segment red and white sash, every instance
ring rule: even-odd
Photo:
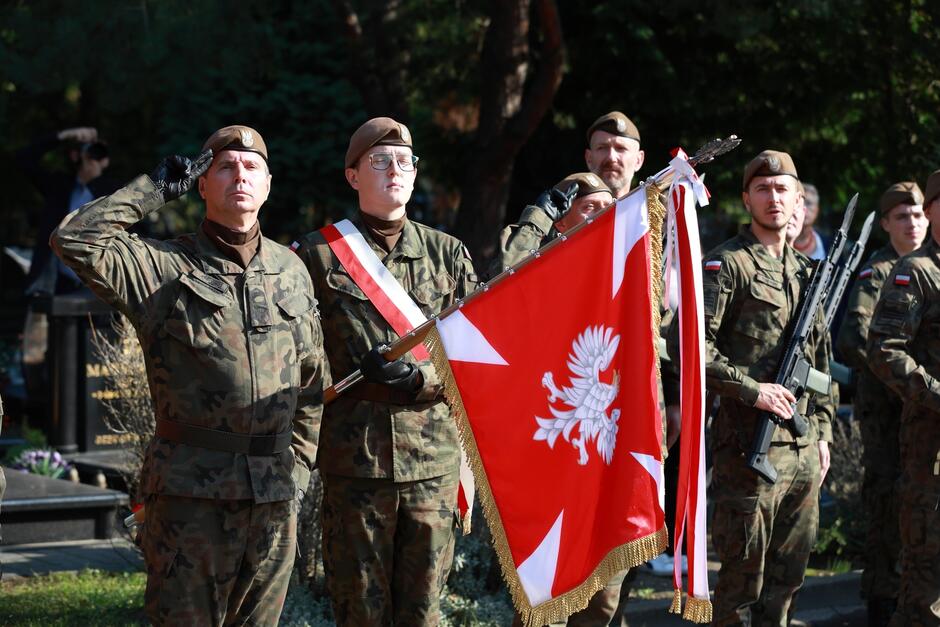
[[[328,225],[320,230],[332,251],[349,275],[400,338],[427,320],[423,314],[405,290],[385,266],[353,223],[346,219],[334,224]],[[460,483],[458,494],[458,505],[465,534],[470,528],[470,518],[473,499],[474,482],[472,473],[461,448]],[[419,361],[429,360],[429,354],[424,345],[419,343],[410,352]]]

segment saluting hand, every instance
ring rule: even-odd
[[[792,405],[796,400],[792,393],[785,387],[779,384],[773,383],[759,383],[759,394],[755,406],[756,408],[770,412],[776,415],[782,419],[792,419],[793,413]]]
[[[165,203],[178,198],[190,190],[198,177],[205,173],[211,165],[213,154],[211,149],[207,149],[193,160],[179,155],[175,155],[164,158],[150,175],[151,180],[162,193]]]
[[[577,183],[572,183],[569,187],[567,191],[563,192],[554,188],[545,191],[539,196],[535,202],[535,206],[540,207],[550,219],[554,222],[560,219],[570,208],[572,202],[579,188]]]

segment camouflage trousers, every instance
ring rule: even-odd
[[[818,492],[820,475],[818,449],[815,445],[800,448],[792,445],[771,445],[767,458],[778,472],[777,481],[771,484],[746,467],[745,454],[732,444],[714,451],[713,484],[715,506],[712,528],[712,542],[721,562],[713,607],[715,625],[787,625],[793,597],[802,585],[809,555],[815,542],[818,525]]]
[[[619,626],[620,620],[614,621],[614,617],[619,615],[617,611],[621,601],[621,593],[625,578],[628,573],[634,573],[636,569],[627,569],[614,575],[605,587],[597,591],[590,599],[587,607],[573,614],[565,621],[551,623],[550,627],[607,627],[612,624]],[[515,614],[512,627],[521,627],[523,624],[520,616]],[[627,595],[633,578],[632,576],[627,583]]]
[[[322,536],[325,571],[335,619],[339,627],[404,626],[437,625],[440,621],[440,597],[452,564],[454,550],[457,502],[458,476],[456,471],[445,476],[413,482],[395,482],[389,479],[357,478],[323,474]]]
[[[899,425],[902,406],[899,400],[881,385],[874,389],[860,388],[856,396],[855,414],[858,418],[864,447],[863,461],[864,473],[862,488],[862,499],[867,519],[865,554],[865,567],[862,578],[862,596],[866,599],[897,599],[899,580],[900,534],[898,526],[898,505],[897,484],[900,474],[899,447]],[[872,393],[881,395],[880,399],[867,398]]]
[[[294,501],[257,504],[247,500],[215,500],[159,495],[147,497],[145,523],[138,537],[147,566],[145,605],[148,617],[156,625],[277,625],[283,606],[296,551],[297,508]]]
[[[931,476],[915,476],[905,473],[900,496],[901,567],[900,586],[897,608],[890,624],[894,627],[919,627],[940,625],[940,474]],[[938,450],[936,462],[927,461],[940,467],[940,450]]]

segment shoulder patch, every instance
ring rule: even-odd
[[[296,253],[299,248],[300,248],[301,245],[297,240],[293,241],[289,248],[290,248],[290,250]]]
[[[909,285],[911,276],[907,274],[897,274],[895,276],[894,285],[905,286]]]
[[[859,279],[864,279],[869,278],[871,277],[873,273],[873,269],[869,267],[861,271],[858,276]]]
[[[720,271],[722,264],[722,260],[714,260],[708,261],[704,264],[704,269],[707,271]]]

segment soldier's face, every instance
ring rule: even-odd
[[[798,194],[798,198],[791,218],[787,224],[787,229],[786,238],[788,243],[791,244],[801,232],[804,224],[804,220],[806,216],[806,210],[802,193]]]
[[[257,213],[267,198],[270,191],[271,177],[264,159],[258,153],[241,151],[223,150],[216,156],[207,172],[199,180],[199,193],[206,202],[207,218],[225,225],[241,222],[244,216]]]
[[[915,205],[901,204],[890,209],[881,219],[881,226],[888,233],[891,243],[898,252],[908,252],[920,247],[926,235],[929,222],[926,216],[922,205]]]
[[[765,229],[778,232],[786,228],[795,210],[799,195],[795,179],[788,175],[777,175],[773,176],[756,176],[749,182],[748,191],[743,193],[743,201],[755,224]]]
[[[940,245],[940,198],[935,198],[927,207],[926,215],[929,221],[931,234],[934,240]]]
[[[598,130],[591,135],[590,146],[585,152],[585,161],[590,171],[599,176],[618,198],[628,192],[635,172],[639,170],[644,161],[645,154],[640,148],[639,142],[633,139],[614,135],[606,131]]]
[[[416,167],[410,171],[403,171],[398,162],[400,157],[410,157],[413,153],[411,148],[406,146],[393,146],[379,145],[371,148],[361,157],[356,167],[346,169],[347,182],[358,192],[360,207],[364,213],[385,219],[396,219],[404,215],[405,207],[412,194],[417,172]],[[372,164],[371,155],[380,153],[394,155],[388,168],[384,170],[376,170]]]
[[[593,216],[613,202],[613,197],[609,192],[603,191],[599,191],[575,199],[567,213],[554,224],[560,233],[564,233]]]

